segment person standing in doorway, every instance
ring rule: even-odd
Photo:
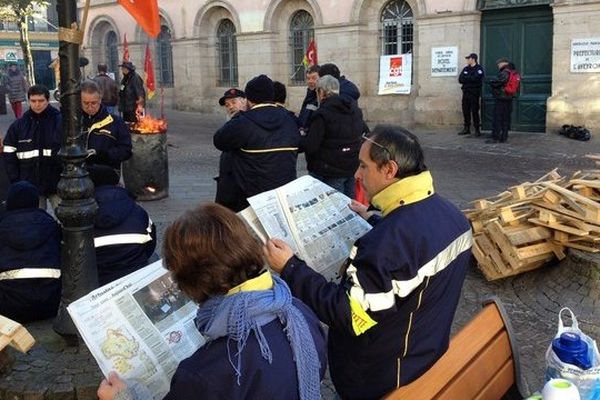
[[[124,121],[133,123],[137,122],[136,110],[145,108],[146,94],[143,85],[143,80],[135,71],[135,66],[129,61],[125,61],[120,65],[123,76],[121,83],[119,94],[119,110],[122,114]]]
[[[474,52],[465,57],[467,61],[467,65],[463,69],[458,79],[460,84],[462,84],[462,107],[464,122],[464,129],[457,134],[462,135],[470,135],[471,117],[472,117],[474,128],[474,132],[475,136],[480,136],[480,104],[482,84],[485,74],[482,66],[478,64],[478,56]]]
[[[7,90],[8,96],[15,118],[19,119],[23,115],[22,102],[26,100],[26,94],[29,88],[29,85],[24,75],[18,68],[16,63],[10,63],[8,71],[4,78],[4,84]]]
[[[99,87],[102,93],[102,105],[106,107],[108,113],[113,114],[118,103],[118,88],[117,84],[113,78],[107,74],[107,64],[98,64],[97,67],[98,73],[93,79]]]
[[[514,95],[507,93],[505,89],[510,77],[512,71],[514,67],[507,58],[500,58],[497,62],[498,72],[497,76],[491,79],[489,83],[492,89],[495,101],[493,117],[492,138],[487,140],[486,143],[503,143],[507,142],[508,132],[511,122],[512,103]]]

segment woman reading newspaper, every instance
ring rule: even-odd
[[[291,296],[288,285],[265,269],[262,246],[252,235],[241,220],[231,211],[217,204],[206,204],[184,214],[167,228],[163,245],[164,264],[172,273],[180,289],[199,304],[196,325],[209,342],[190,357],[180,363],[171,381],[171,389],[164,399],[268,399],[285,399],[316,400],[320,398],[320,382],[326,366],[325,336],[317,319],[307,306]],[[98,394],[99,400],[145,400],[151,398],[147,390],[138,383],[122,380],[114,372],[99,385]]]

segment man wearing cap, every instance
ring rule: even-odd
[[[510,78],[510,70],[515,67],[507,58],[503,57],[497,60],[498,73],[496,77],[490,79],[489,81],[495,100],[493,116],[492,133],[492,138],[487,140],[486,143],[504,143],[507,141],[511,118],[513,96],[507,95],[504,89]]]
[[[232,117],[240,111],[245,111],[247,107],[246,96],[244,92],[236,88],[229,88],[219,100],[219,105],[224,106],[227,112],[229,117]]]
[[[48,318],[55,316],[59,305],[61,294],[61,229],[57,222],[45,211],[38,208],[39,193],[37,187],[26,181],[18,181],[9,186],[6,204],[6,211],[0,219],[0,314],[21,323]]]
[[[470,134],[471,117],[472,115],[473,123],[475,130],[475,136],[480,136],[480,113],[479,115],[482,84],[485,75],[482,66],[477,63],[478,57],[474,52],[465,57],[467,61],[467,65],[463,69],[459,76],[459,83],[462,84],[462,107],[464,122],[464,127],[462,131],[458,132],[459,135],[466,135]]]
[[[123,76],[119,92],[119,110],[122,114],[123,118],[126,122],[137,122],[136,109],[145,107],[146,94],[143,85],[143,80],[135,71],[135,66],[129,61],[125,61],[120,65]]]
[[[276,188],[295,179],[297,155],[300,136],[296,123],[287,111],[273,103],[274,95],[273,81],[265,75],[259,75],[248,82],[245,89],[248,106],[248,111],[237,114],[213,135],[214,145],[218,150],[229,153],[229,173],[220,172],[219,184],[227,186],[227,197],[217,199],[219,203],[237,212],[248,206],[247,198],[262,192]]]

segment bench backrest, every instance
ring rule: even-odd
[[[520,375],[517,350],[511,341],[511,328],[502,305],[497,299],[490,299],[484,303],[484,309],[452,338],[447,352],[423,375],[415,381],[387,395],[387,400],[426,399],[452,400],[461,399],[496,400],[501,399],[514,385],[520,393]]]

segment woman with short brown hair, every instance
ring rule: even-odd
[[[231,211],[217,204],[206,204],[184,214],[166,229],[163,247],[164,262],[182,291],[199,303],[196,325],[209,342],[181,363],[171,381],[171,389],[164,399],[285,399],[316,400],[320,398],[320,380],[323,376],[326,365],[325,337],[319,322],[310,309],[292,296],[288,287],[280,278],[274,276],[265,268],[262,247],[241,220]],[[123,381],[113,373],[98,388],[98,396],[101,400],[145,398],[138,385]]]

